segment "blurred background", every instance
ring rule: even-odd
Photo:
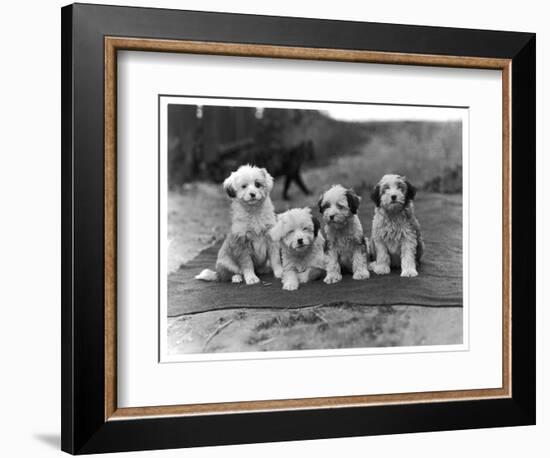
[[[168,104],[168,238],[170,242],[168,261],[170,272],[197,255],[200,250],[224,238],[229,226],[228,201],[219,184],[232,172],[246,162],[264,167],[277,179],[272,195],[278,213],[292,207],[315,205],[319,195],[331,185],[337,183],[354,188],[363,198],[363,212],[369,212],[369,192],[383,174],[393,172],[405,175],[419,190],[436,195],[460,195],[462,191],[462,125],[460,120],[447,119],[443,116],[422,119],[422,108],[404,111],[397,107],[385,107],[390,116],[371,116],[376,110],[367,105],[354,106],[334,104],[334,109],[324,110],[173,104]]]
[[[270,108],[182,105],[170,104],[168,108],[168,177],[170,190],[177,190],[187,183],[198,181],[220,182],[241,164],[248,162],[264,166],[276,177],[291,173],[289,156],[301,156],[297,162],[305,168],[325,165],[343,156],[354,156],[365,160],[364,179],[369,182],[378,177],[381,169],[387,169],[399,164],[399,171],[435,191],[446,192],[461,192],[462,134],[460,121],[347,121],[339,119],[328,111]],[[303,152],[299,146],[310,144],[309,150]],[[373,174],[368,173],[367,169],[373,169]]]

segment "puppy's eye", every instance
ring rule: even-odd
[[[341,210],[345,208],[344,207],[342,204],[336,204],[337,209]]]
[[[255,184],[256,188],[261,188],[262,184],[260,182],[256,181]]]
[[[303,231],[307,231],[312,230],[308,227],[304,227],[303,230]]]
[[[247,185],[245,184],[244,183],[241,187],[242,189],[246,189]]]

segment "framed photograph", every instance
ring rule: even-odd
[[[78,4],[62,8],[62,449],[77,454],[535,424],[535,179],[535,34]]]

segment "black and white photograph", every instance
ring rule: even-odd
[[[161,309],[162,355],[170,362],[188,354],[222,354],[295,351],[302,350],[383,349],[454,348],[465,343],[463,198],[464,180],[463,168],[467,109],[458,107],[438,107],[170,96],[161,104],[167,111],[165,125],[160,124],[160,199],[160,254]]]
[[[550,35],[543,1],[509,2],[497,10],[491,3],[468,0],[443,7],[435,0],[376,2],[312,2],[94,0],[84,3],[33,0],[6,3],[3,12],[4,76],[2,150],[2,305],[2,406],[6,433],[0,446],[4,457],[58,458],[61,454],[137,457],[242,458],[394,456],[464,458],[486,450],[497,458],[538,457],[548,448],[550,400],[548,393],[550,302],[550,205],[550,160],[544,155],[550,99],[548,79]]]

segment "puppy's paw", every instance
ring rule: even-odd
[[[247,285],[251,285],[256,284],[260,282],[260,279],[253,273],[248,273],[250,274],[245,274],[244,279],[245,277],[245,282]]]
[[[243,279],[242,275],[238,274],[234,274],[231,279],[232,283],[240,283],[244,280]]]
[[[401,276],[402,277],[416,277],[418,274],[417,270],[414,268],[405,268],[407,269],[402,269]]]
[[[273,271],[274,277],[279,279],[283,277],[282,276],[283,271],[281,267],[273,269]]]
[[[370,274],[368,270],[366,269],[362,269],[355,272],[354,273],[352,278],[355,280],[362,280],[370,278]]]
[[[342,275],[339,273],[334,272],[330,272],[329,274],[328,272],[324,280],[324,283],[329,284],[333,284],[341,281],[342,279]]]
[[[382,264],[372,263],[371,266],[372,271],[378,275],[382,275],[389,274],[390,272],[390,267],[391,266]]]
[[[297,290],[299,286],[299,282],[298,281],[293,279],[294,280],[288,280],[283,283],[283,290],[292,291],[293,291]]]

